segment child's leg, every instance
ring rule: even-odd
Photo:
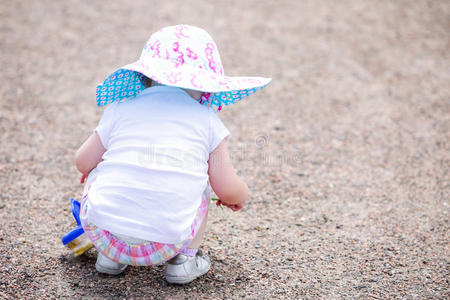
[[[211,264],[209,257],[200,250],[197,250],[201,244],[206,227],[208,213],[206,212],[205,216],[194,238],[191,242],[188,247],[184,249],[181,253],[170,260],[166,263],[166,267],[164,272],[166,281],[170,283],[182,284],[186,284],[203,275],[209,271]]]
[[[190,244],[189,243],[188,249],[197,249],[200,247],[205,231],[207,222],[208,212],[206,212],[205,216],[201,225],[194,238]]]

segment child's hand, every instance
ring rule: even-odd
[[[217,200],[216,203],[217,206],[223,205],[229,208],[234,211],[238,211],[242,209],[244,205],[244,203],[236,204],[229,204],[225,203],[220,200]]]
[[[89,175],[90,174],[84,174],[81,176],[80,183],[83,184],[84,184]]]

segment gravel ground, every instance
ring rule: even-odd
[[[359,299],[448,299],[449,293],[450,87],[450,1],[423,1],[236,1],[168,1],[159,3],[147,1],[2,1],[0,5],[0,136],[0,299],[49,299],[53,298],[220,299]],[[211,272],[187,286],[170,286],[162,279],[162,268],[131,267],[119,277],[100,276],[95,270],[95,250],[80,258],[73,258],[61,244],[60,237],[74,226],[69,209],[69,197],[80,197],[82,187],[74,163],[74,152],[95,126],[101,114],[94,101],[95,85],[116,68],[135,60],[150,33],[161,27],[178,23],[188,23],[206,28],[217,41],[228,75],[260,75],[274,78],[273,83],[261,93],[223,111],[220,115],[233,134],[231,144],[233,160],[252,190],[251,201],[239,214],[212,208],[204,249],[214,260]]]

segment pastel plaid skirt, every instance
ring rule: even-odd
[[[88,200],[88,191],[91,184],[95,181],[95,177],[90,177],[86,184],[81,207],[80,217],[82,226],[87,236],[92,242],[97,250],[104,255],[114,261],[123,264],[142,266],[158,265],[167,261],[179,253],[189,245],[200,227],[208,209],[209,201],[209,189],[203,193],[202,201],[200,206],[197,211],[196,216],[191,226],[191,234],[187,239],[177,244],[167,244],[149,241],[138,243],[130,243],[120,239],[110,232],[99,228],[87,220]]]

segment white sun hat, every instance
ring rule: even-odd
[[[263,88],[270,83],[271,78],[225,76],[217,46],[209,34],[203,29],[188,25],[178,25],[163,28],[152,35],[143,49],[139,60],[119,69],[107,77],[102,85],[97,86],[96,98],[98,107],[117,101],[124,101],[135,97],[146,88],[143,81],[144,75],[160,84],[205,92],[206,93],[199,102],[205,105],[213,106],[220,110],[222,106],[232,104]]]

